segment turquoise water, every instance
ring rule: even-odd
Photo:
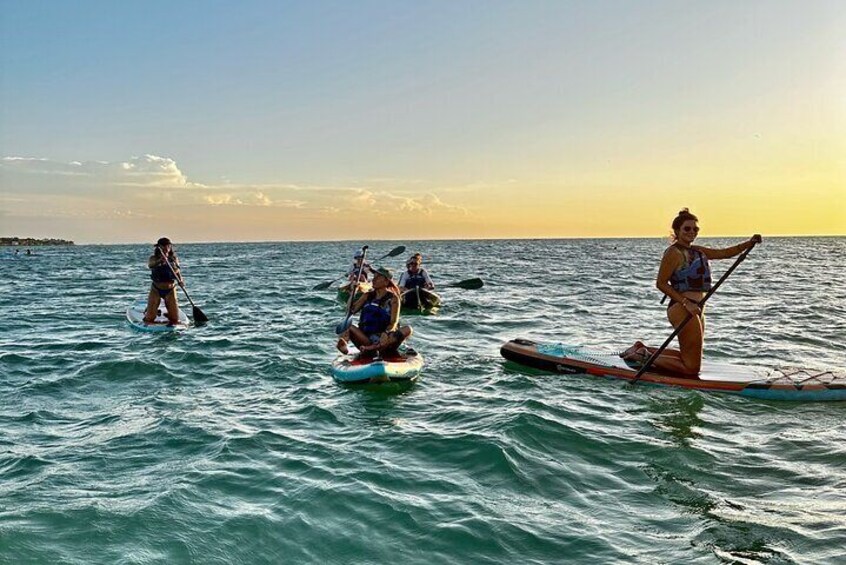
[[[481,291],[443,290],[444,305],[437,315],[408,317],[416,332],[411,342],[428,361],[418,383],[406,389],[340,388],[330,377],[335,325],[343,314],[333,291],[313,292],[311,286],[335,277],[348,265],[353,243],[215,244],[177,245],[191,296],[213,322],[177,335],[152,335],[131,331],[123,315],[128,304],[147,293],[146,246],[89,246],[37,249],[38,257],[0,260],[3,283],[0,350],[0,562],[9,563],[520,563],[834,563],[846,559],[846,403],[791,404],[534,372],[504,363],[497,349],[514,337],[623,349],[637,337],[656,344],[670,333],[652,281],[664,240],[571,240],[546,241],[373,242],[373,255],[402,243],[427,255],[429,269],[440,284],[480,275],[487,283]],[[846,238],[766,239],[712,299],[705,356],[761,367],[843,371],[846,366]],[[721,246],[738,240],[704,240]],[[731,264],[715,263],[718,274]]]

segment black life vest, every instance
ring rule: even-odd
[[[406,273],[406,277],[404,281],[404,288],[410,289],[419,288],[425,288],[426,280],[423,274],[422,268],[418,270],[417,274],[413,274],[407,271]]]
[[[392,292],[386,292],[384,296],[380,299],[376,297],[375,291],[372,291],[367,294],[367,298],[360,315],[359,328],[367,335],[373,335],[380,334],[388,328],[391,321],[391,301],[394,296]]]
[[[166,262],[163,262],[151,268],[151,278],[154,283],[171,283],[176,281],[176,275]],[[171,256],[168,260],[173,266],[175,263],[175,257]]]

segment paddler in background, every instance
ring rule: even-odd
[[[668,320],[677,329],[689,314],[693,317],[678,334],[679,350],[666,349],[652,364],[656,370],[692,377],[698,376],[701,367],[704,339],[705,319],[699,303],[711,288],[712,279],[709,260],[724,259],[734,257],[763,240],[758,233],[745,242],[728,248],[716,249],[692,245],[699,232],[698,218],[684,207],[672,222],[672,244],[663,254],[655,286],[671,299],[667,311]],[[656,349],[645,347],[642,342],[638,341],[621,355],[624,359],[641,363],[645,362]]]
[[[351,339],[361,352],[366,355],[395,352],[402,342],[412,335],[412,328],[408,326],[399,326],[400,301],[398,288],[394,282],[392,272],[386,268],[373,269],[373,290],[359,297],[353,305],[351,313],[361,312],[358,326],[353,325],[342,335],[337,344],[338,351],[348,355],[347,339]]]
[[[347,274],[348,280],[351,283],[355,282],[357,273],[360,279],[356,282],[368,282],[368,276],[367,272],[371,269],[369,263],[365,262],[364,264],[364,268],[362,268],[363,254],[361,250],[355,252],[353,265]]]
[[[151,271],[152,282],[148,298],[148,302],[144,318],[144,322],[153,323],[157,317],[160,301],[164,300],[166,306],[169,325],[177,325],[179,320],[179,309],[175,291],[176,281],[182,282],[178,259],[174,251],[171,241],[167,237],[163,237],[158,240],[153,253],[148,260],[148,267]]]
[[[426,269],[422,267],[422,254],[416,253],[408,259],[406,264],[407,270],[403,272],[399,280],[398,285],[401,291],[413,290],[415,288],[422,288],[428,290],[433,290],[435,286],[431,278]]]

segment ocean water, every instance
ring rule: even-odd
[[[786,403],[535,372],[504,363],[498,347],[516,336],[622,350],[637,338],[659,344],[671,331],[652,281],[666,240],[369,242],[374,256],[402,243],[425,254],[431,274],[442,284],[480,275],[487,285],[477,292],[443,288],[444,306],[437,315],[406,317],[416,332],[411,341],[427,360],[419,381],[411,387],[341,387],[330,378],[335,326],[344,313],[333,292],[310,288],[345,271],[357,243],[177,244],[189,292],[212,322],[176,335],[142,334],[126,326],[124,310],[147,292],[146,246],[88,246],[37,249],[37,257],[1,260],[0,327],[0,562],[5,563],[723,563],[846,563],[846,403]],[[756,247],[709,303],[706,357],[759,367],[843,371],[846,366],[846,238],[773,238]],[[702,240],[715,247],[739,240]],[[717,276],[732,262],[714,262]],[[398,269],[402,257],[383,262]]]

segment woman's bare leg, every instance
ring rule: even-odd
[[[148,301],[143,320],[147,323],[153,323],[158,314],[158,310],[160,302],[160,297],[157,290],[151,285],[148,297]]]
[[[167,310],[167,315],[170,325],[177,325],[179,320],[179,308],[176,293],[176,288],[174,287],[164,299]]]
[[[653,364],[656,369],[692,377],[696,376],[700,373],[704,339],[702,319],[696,317],[687,322],[679,334],[678,339],[680,347],[679,353],[671,352],[667,355],[662,354]],[[675,304],[668,311],[668,317],[672,325],[676,328],[683,323],[689,312],[680,304]]]

